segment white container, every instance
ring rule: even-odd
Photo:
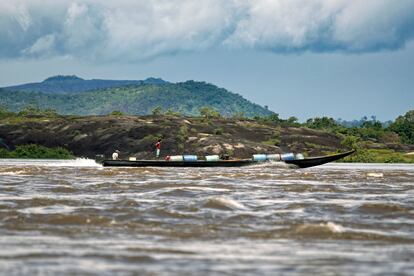
[[[206,161],[218,161],[220,160],[219,155],[209,155],[205,156]]]
[[[175,156],[170,156],[169,162],[170,161],[183,161],[183,156],[181,155],[177,155]]]
[[[129,161],[136,161],[136,157],[129,157]]]
[[[266,154],[254,154],[253,156],[253,160],[256,161],[260,162],[265,161],[266,161],[267,157]]]
[[[298,160],[304,159],[304,155],[300,153],[299,153],[295,155],[295,158]]]
[[[279,154],[267,154],[267,160],[274,161],[281,161],[281,155]]]

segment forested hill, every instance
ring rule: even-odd
[[[61,114],[92,115],[101,115],[108,114],[114,111],[119,111],[126,114],[143,115],[151,114],[154,109],[166,111],[178,112],[184,115],[198,115],[201,107],[208,107],[214,109],[222,115],[227,117],[239,114],[247,117],[262,116],[267,116],[273,113],[265,108],[251,102],[239,95],[205,82],[188,81],[181,83],[165,83],[167,82],[149,84],[143,83],[119,87],[115,87],[77,93],[53,93],[21,91],[0,90],[0,105],[12,111],[18,111],[23,109],[29,105],[44,109],[48,108],[54,109]]]
[[[61,75],[57,76],[50,77],[41,82],[37,83],[30,83],[19,85],[14,86],[4,87],[5,90],[14,91],[40,92],[51,93],[74,93],[106,88],[126,86],[130,85],[149,84],[164,84],[169,83],[161,79],[157,78],[149,78],[145,80],[106,80],[98,79],[86,80],[78,77],[74,75],[70,76],[64,76]]]

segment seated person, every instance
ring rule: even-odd
[[[112,155],[112,160],[119,160],[119,155],[120,151],[119,150],[115,150],[115,151]]]

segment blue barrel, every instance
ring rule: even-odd
[[[197,159],[197,155],[183,155],[183,157],[184,161],[191,162],[197,161],[198,157]]]
[[[254,154],[253,157],[253,161],[257,161],[259,162],[266,161],[267,159],[267,158],[266,154]]]
[[[283,153],[285,154],[281,154],[281,158],[283,161],[294,160],[295,160],[295,156],[294,153]]]

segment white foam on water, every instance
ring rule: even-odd
[[[58,160],[61,162],[56,162],[50,163],[50,166],[54,166],[71,167],[102,167],[101,165],[96,163],[95,160],[91,159],[83,158],[77,158],[73,160]]]
[[[64,160],[60,159],[0,159],[0,165],[7,166],[35,166],[56,167],[102,167],[101,165],[96,163],[95,160],[86,158],[77,158],[75,159]]]
[[[18,171],[16,172],[0,172],[0,175],[4,175],[5,176],[9,175],[10,176],[20,175],[25,171]]]
[[[329,228],[328,229],[332,232],[337,233],[343,233],[345,231],[344,227],[338,224],[336,224],[332,222],[328,222],[324,224],[323,223],[319,225]]]
[[[403,164],[397,163],[393,164],[387,163],[334,163],[334,162],[311,168],[309,168],[314,170],[330,168],[344,170],[369,170],[390,171],[397,170],[410,171],[414,171],[414,165],[412,164]]]
[[[212,197],[214,198],[210,198],[209,201],[218,205],[224,206],[231,209],[237,209],[246,210],[247,208],[246,206],[239,202],[233,199],[225,197]]]
[[[372,172],[368,173],[367,172],[367,177],[370,177],[381,178],[385,175],[383,173],[379,173]]]
[[[293,213],[300,214],[304,213],[305,209],[303,208],[299,208],[295,209],[291,209],[277,210],[276,210],[272,212],[280,214],[289,213]]]
[[[57,214],[70,213],[76,210],[78,208],[74,207],[61,205],[53,205],[55,206],[37,207],[32,207],[19,210],[17,210],[21,213],[30,214]]]
[[[284,162],[280,161],[274,161],[270,160],[272,161],[260,162],[256,162],[258,163],[251,166],[252,168],[269,167],[287,168],[289,168],[292,166]]]
[[[184,186],[180,187],[174,187],[174,189],[179,190],[184,190],[201,191],[211,191],[222,192],[226,192],[230,191],[229,189],[219,188],[204,187],[188,186]]]
[[[301,234],[320,234],[328,232],[331,233],[342,233],[346,231],[344,227],[338,224],[333,223],[328,221],[328,222],[324,223],[314,224],[310,223],[310,224],[307,223],[300,225],[296,228],[296,232],[300,233]]]

